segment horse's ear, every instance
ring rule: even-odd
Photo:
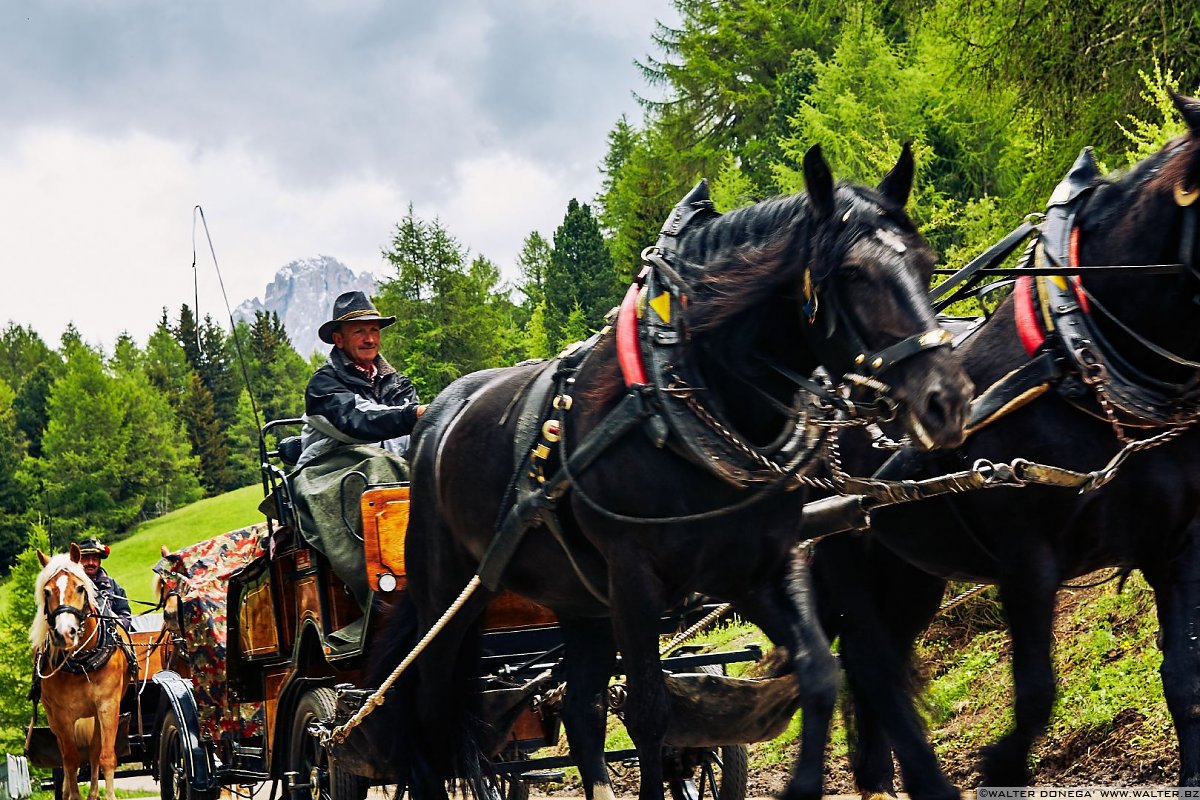
[[[80,549],[76,543],[72,542],[70,546],[69,555],[70,553],[70,560],[76,563],[79,563],[81,559]]]
[[[1168,88],[1170,96],[1176,107],[1184,119],[1193,137],[1200,137],[1200,100],[1180,94]]]
[[[39,548],[37,551],[37,556],[41,566],[45,567],[49,563],[50,557],[43,552]]]
[[[813,145],[806,153],[803,159],[803,170],[809,202],[818,218],[823,219],[830,217],[833,213],[834,207],[834,188],[832,174],[823,156],[819,145]]]
[[[878,187],[878,191],[884,196],[890,199],[902,208],[906,206],[913,185],[914,173],[914,161],[910,142],[905,142],[896,165],[884,177]]]
[[[169,550],[165,544],[160,546],[161,558],[168,558],[170,554]]]

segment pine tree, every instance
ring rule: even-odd
[[[104,367],[100,354],[83,343],[76,331],[69,329],[63,338],[63,351],[66,357],[66,371],[54,382],[49,404],[49,419],[42,443],[44,456],[35,464],[36,474],[44,489],[46,507],[50,509],[54,520],[55,546],[63,546],[85,530],[94,528],[106,532],[121,530],[136,518],[139,508],[121,507],[115,494],[125,477],[126,450],[129,432],[124,426],[124,401]]]
[[[27,546],[23,547],[10,574],[7,602],[0,614],[0,747],[9,752],[18,752],[24,747],[24,730],[29,720],[30,710],[28,695],[31,667],[31,648],[28,634],[36,609],[33,588],[41,567],[36,554],[39,548],[46,552],[52,550],[45,527],[38,525],[33,527]]]
[[[545,287],[545,277],[552,254],[552,247],[537,231],[533,231],[526,238],[516,262],[520,272],[520,283],[517,287],[524,297],[523,305],[530,311],[543,302]]]
[[[179,409],[188,390],[193,369],[183,348],[173,334],[164,308],[162,317],[153,333],[149,337],[145,352],[145,372],[152,385],[167,398],[174,409]]]
[[[142,367],[144,357],[129,344],[123,345],[119,342],[110,366],[115,382],[114,390],[124,399],[124,427],[128,432],[125,475],[116,495],[119,503],[138,507],[138,518],[158,516],[201,497],[197,475],[199,464],[192,452],[185,429],[167,395],[157,390]]]
[[[231,467],[228,444],[214,406],[212,395],[198,374],[193,371],[180,413],[183,419],[193,451],[200,460],[200,481],[209,496],[218,494],[232,487],[235,482]]]
[[[7,571],[25,545],[28,532],[28,513],[31,500],[30,494],[19,473],[26,453],[13,408],[15,395],[7,384],[0,378],[0,572]]]
[[[27,377],[33,373],[39,366],[47,365],[53,369],[61,367],[61,361],[54,352],[31,327],[17,325],[10,321],[0,335],[0,380],[4,380],[15,391],[19,391]]]
[[[17,427],[26,440],[29,456],[36,458],[41,456],[41,444],[49,414],[48,409],[49,399],[56,372],[62,367],[42,362],[27,376],[14,400],[14,412]]]
[[[383,348],[386,358],[411,379],[425,401],[457,377],[472,371],[501,365],[509,354],[519,348],[519,332],[515,325],[512,305],[500,283],[498,269],[486,258],[478,257],[468,263],[466,251],[437,220],[427,224],[416,217],[411,206],[405,218],[398,224],[390,249],[383,254],[396,270],[396,276],[382,284],[376,303],[381,312],[398,317],[396,324],[384,329]]]
[[[581,311],[584,331],[597,330],[602,324],[604,316],[619,299],[619,286],[610,255],[602,237],[599,226],[587,205],[573,199],[569,202],[563,224],[555,231],[553,251],[545,278],[545,295],[546,299],[545,322],[547,337],[551,349],[556,351],[568,342],[566,328],[568,318],[577,306]]]

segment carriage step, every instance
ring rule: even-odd
[[[562,770],[543,770],[539,771],[522,772],[517,778],[525,783],[534,784],[544,784],[560,782],[564,780],[565,774]]]

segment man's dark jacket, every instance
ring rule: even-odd
[[[379,354],[375,359],[376,374],[371,381],[347,359],[339,349],[333,348],[326,363],[317,370],[308,383],[305,396],[305,426],[302,435],[303,451],[299,461],[301,465],[332,450],[339,444],[378,444],[401,455],[404,446],[396,440],[411,433],[416,421],[416,409],[419,402],[415,388],[409,379],[397,371]]]
[[[109,604],[109,614],[117,618],[126,630],[130,629],[131,619],[131,607],[125,590],[101,566],[97,571],[96,576],[92,579],[101,598],[106,599]]]

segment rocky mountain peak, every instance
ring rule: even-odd
[[[327,320],[335,298],[343,292],[361,290],[371,297],[377,291],[378,281],[370,272],[356,274],[347,266],[331,256],[319,255],[293,261],[279,269],[271,283],[267,285],[261,300],[256,297],[241,303],[234,311],[235,319],[252,321],[257,311],[276,312],[283,323],[296,350],[306,357],[315,351],[324,352],[329,346],[319,340],[317,333],[319,326]]]

